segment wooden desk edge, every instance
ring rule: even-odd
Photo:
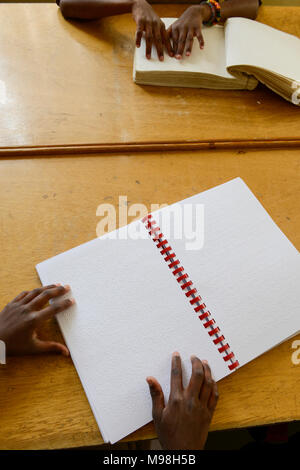
[[[23,157],[46,156],[61,156],[79,154],[112,153],[145,152],[167,151],[180,150],[184,151],[199,150],[220,150],[243,149],[269,149],[292,148],[300,147],[300,139],[258,140],[242,140],[226,141],[219,140],[213,141],[192,141],[186,142],[182,141],[174,142],[151,142],[116,144],[111,143],[103,144],[92,144],[40,146],[18,147],[6,147],[0,148],[0,157]]]

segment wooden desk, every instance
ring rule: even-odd
[[[135,26],[130,14],[108,19],[98,22],[68,22],[63,19],[59,9],[53,4],[0,4],[0,154],[16,154],[81,152],[102,151],[154,150],[166,148],[207,148],[213,146],[257,146],[280,145],[291,146],[300,142],[300,113],[299,108],[287,102],[262,86],[253,91],[219,91],[195,89],[152,87],[134,85],[132,78],[132,69]],[[259,19],[263,22],[300,36],[300,7],[261,7]],[[162,5],[155,7],[161,16],[178,16],[187,5]]]
[[[172,203],[238,176],[243,178],[291,241],[300,249],[300,215],[299,206],[300,184],[299,177],[300,149],[269,151],[222,151],[158,153],[68,157],[20,159],[0,159],[0,250],[1,262],[0,283],[0,304],[1,308],[23,289],[32,289],[40,284],[34,267],[36,263],[95,237],[97,224],[96,209],[100,203],[107,202],[117,205],[119,195],[127,195],[129,204],[137,202],[144,203],[150,208],[150,203]],[[62,448],[102,444],[102,440],[71,359],[55,356],[9,358],[7,366],[0,368],[0,449],[23,449]],[[300,419],[299,377],[300,367],[291,363],[292,339],[281,345],[220,382],[220,400],[211,430],[241,427]],[[137,440],[155,437],[151,423],[132,435],[126,440]],[[58,328],[53,319],[41,334],[60,338]]]

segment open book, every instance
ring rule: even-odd
[[[153,47],[151,60],[145,59],[145,39],[143,38],[141,46],[135,52],[133,78],[137,84],[185,87],[194,87],[216,89],[246,89],[253,90],[259,81],[286,99],[296,104],[300,104],[300,39],[292,35],[280,31],[253,20],[242,18],[231,18],[226,21],[225,26],[219,25],[202,29],[205,42],[204,50],[200,50],[198,41],[195,37],[191,56],[185,56],[180,60],[169,57],[166,52],[164,61],[160,62]],[[163,18],[166,28],[174,22],[175,18]]]
[[[179,350],[183,361],[185,380],[189,379],[191,353],[209,361],[215,379],[219,380],[231,373],[239,374],[239,368],[300,330],[299,304],[300,257],[298,252],[276,225],[243,181],[238,178],[155,212],[118,230],[63,253],[36,266],[43,285],[60,282],[71,286],[76,305],[58,315],[58,321],[104,440],[113,443],[151,421],[151,402],[146,377],[152,375],[160,381],[167,398],[169,385],[171,353]]]

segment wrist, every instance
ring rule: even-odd
[[[209,5],[204,3],[200,3],[202,4],[198,5],[199,11],[200,12],[204,22],[208,22],[211,18],[212,14],[212,11]]]
[[[146,0],[130,0],[132,9],[136,6],[143,3],[146,3]]]

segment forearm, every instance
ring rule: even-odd
[[[224,22],[227,18],[234,17],[243,17],[251,19],[255,19],[256,18],[259,6],[259,0],[228,0],[221,3],[221,18]]]
[[[133,4],[139,0],[62,0],[58,1],[62,13],[65,18],[84,19],[99,19],[104,17],[128,13],[132,11]],[[226,0],[221,3],[221,17],[223,21],[230,17],[239,16],[254,19],[256,18],[259,5],[259,0]],[[148,3],[155,3],[159,0],[148,0]],[[188,3],[190,0],[180,0],[180,3]],[[172,2],[170,0],[163,0],[162,3]],[[191,0],[191,3],[198,3],[198,0]]]
[[[60,0],[59,5],[61,9],[62,13],[65,18],[84,19],[88,20],[95,19],[101,19],[99,18],[127,13],[131,13],[133,5],[136,0]]]

